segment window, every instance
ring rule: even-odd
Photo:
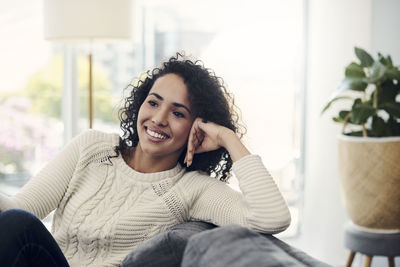
[[[36,1],[18,0],[4,3],[0,12],[0,34],[2,38],[0,45],[0,56],[2,60],[0,67],[1,78],[0,95],[0,190],[9,193],[14,193],[17,188],[26,182],[26,179],[36,172],[50,159],[55,155],[62,144],[63,125],[60,115],[60,111],[62,79],[62,52],[60,46],[50,44],[42,39],[41,4]]]
[[[244,141],[253,153],[259,154],[274,177],[288,202],[292,215],[292,225],[282,236],[294,236],[297,232],[301,207],[302,165],[303,160],[301,152],[303,131],[303,109],[302,105],[303,91],[303,49],[304,45],[303,16],[303,0],[267,1],[248,0],[250,1],[186,1],[184,6],[181,2],[145,1],[138,1],[143,18],[142,33],[144,64],[148,69],[178,51],[184,51],[204,61],[205,66],[215,70],[216,74],[223,78],[229,90],[234,93],[237,104],[242,112],[242,118],[248,130]],[[233,179],[233,187],[238,185]]]
[[[153,68],[161,61],[180,51],[200,59],[219,76],[223,78],[229,90],[233,92],[248,131],[244,141],[251,151],[261,156],[267,168],[271,171],[290,206],[293,221],[290,229],[283,234],[292,236],[297,232],[299,213],[301,209],[303,112],[302,102],[303,58],[303,0],[263,1],[259,0],[235,1],[190,0],[186,1],[139,0],[135,2],[134,42],[127,43],[103,44],[94,42],[90,48],[86,45],[63,45],[43,41],[42,10],[41,1],[16,0],[8,3],[1,8],[0,15],[2,41],[0,47],[2,82],[0,86],[0,119],[4,122],[0,126],[0,190],[12,195],[46,162],[54,156],[64,143],[63,134],[72,126],[61,119],[61,103],[65,109],[78,109],[76,120],[78,132],[88,128],[87,113],[88,62],[86,57],[89,50],[93,51],[94,128],[111,132],[118,131],[117,113],[124,88],[144,71]],[[61,102],[65,67],[76,67],[76,74],[72,78],[77,80],[79,103]],[[74,53],[65,53],[70,48]]]

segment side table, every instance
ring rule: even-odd
[[[394,232],[386,231],[371,231],[355,225],[351,221],[345,225],[344,246],[350,250],[346,265],[346,267],[350,267],[351,266],[356,253],[360,253],[366,256],[365,257],[363,266],[367,267],[371,266],[371,263],[374,256],[386,256],[388,259],[388,267],[395,267],[394,257],[400,256],[400,231],[392,231]]]

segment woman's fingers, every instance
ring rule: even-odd
[[[193,124],[190,132],[187,146],[187,151],[185,159],[185,161],[184,161],[187,165],[188,168],[191,164],[193,159],[193,156],[198,145],[201,144],[202,140],[202,134],[199,132],[201,131],[198,125],[199,119],[196,119]]]
[[[190,131],[189,136],[187,147],[187,151],[184,162],[186,163],[188,167],[192,164],[193,158],[195,153],[201,153],[214,150],[220,148],[220,137],[219,137],[221,130],[222,126],[216,124],[211,122],[204,122],[201,118],[197,118],[194,122]]]

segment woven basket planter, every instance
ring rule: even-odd
[[[354,223],[360,226],[375,229],[400,230],[400,137],[370,138],[352,137],[342,135],[338,137],[339,144],[338,151],[339,172],[342,190],[342,197],[349,216]]]

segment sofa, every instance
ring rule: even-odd
[[[258,233],[246,228],[235,225],[230,225],[222,227],[218,227],[209,223],[198,221],[193,221],[176,225],[167,231],[153,237],[131,252],[124,260],[121,266],[130,267],[134,266],[149,267],[170,267],[174,266],[191,267],[223,267],[227,266],[231,267],[256,266],[283,266],[287,267],[296,266],[312,266],[321,267],[330,266],[285,243],[272,235]]]

